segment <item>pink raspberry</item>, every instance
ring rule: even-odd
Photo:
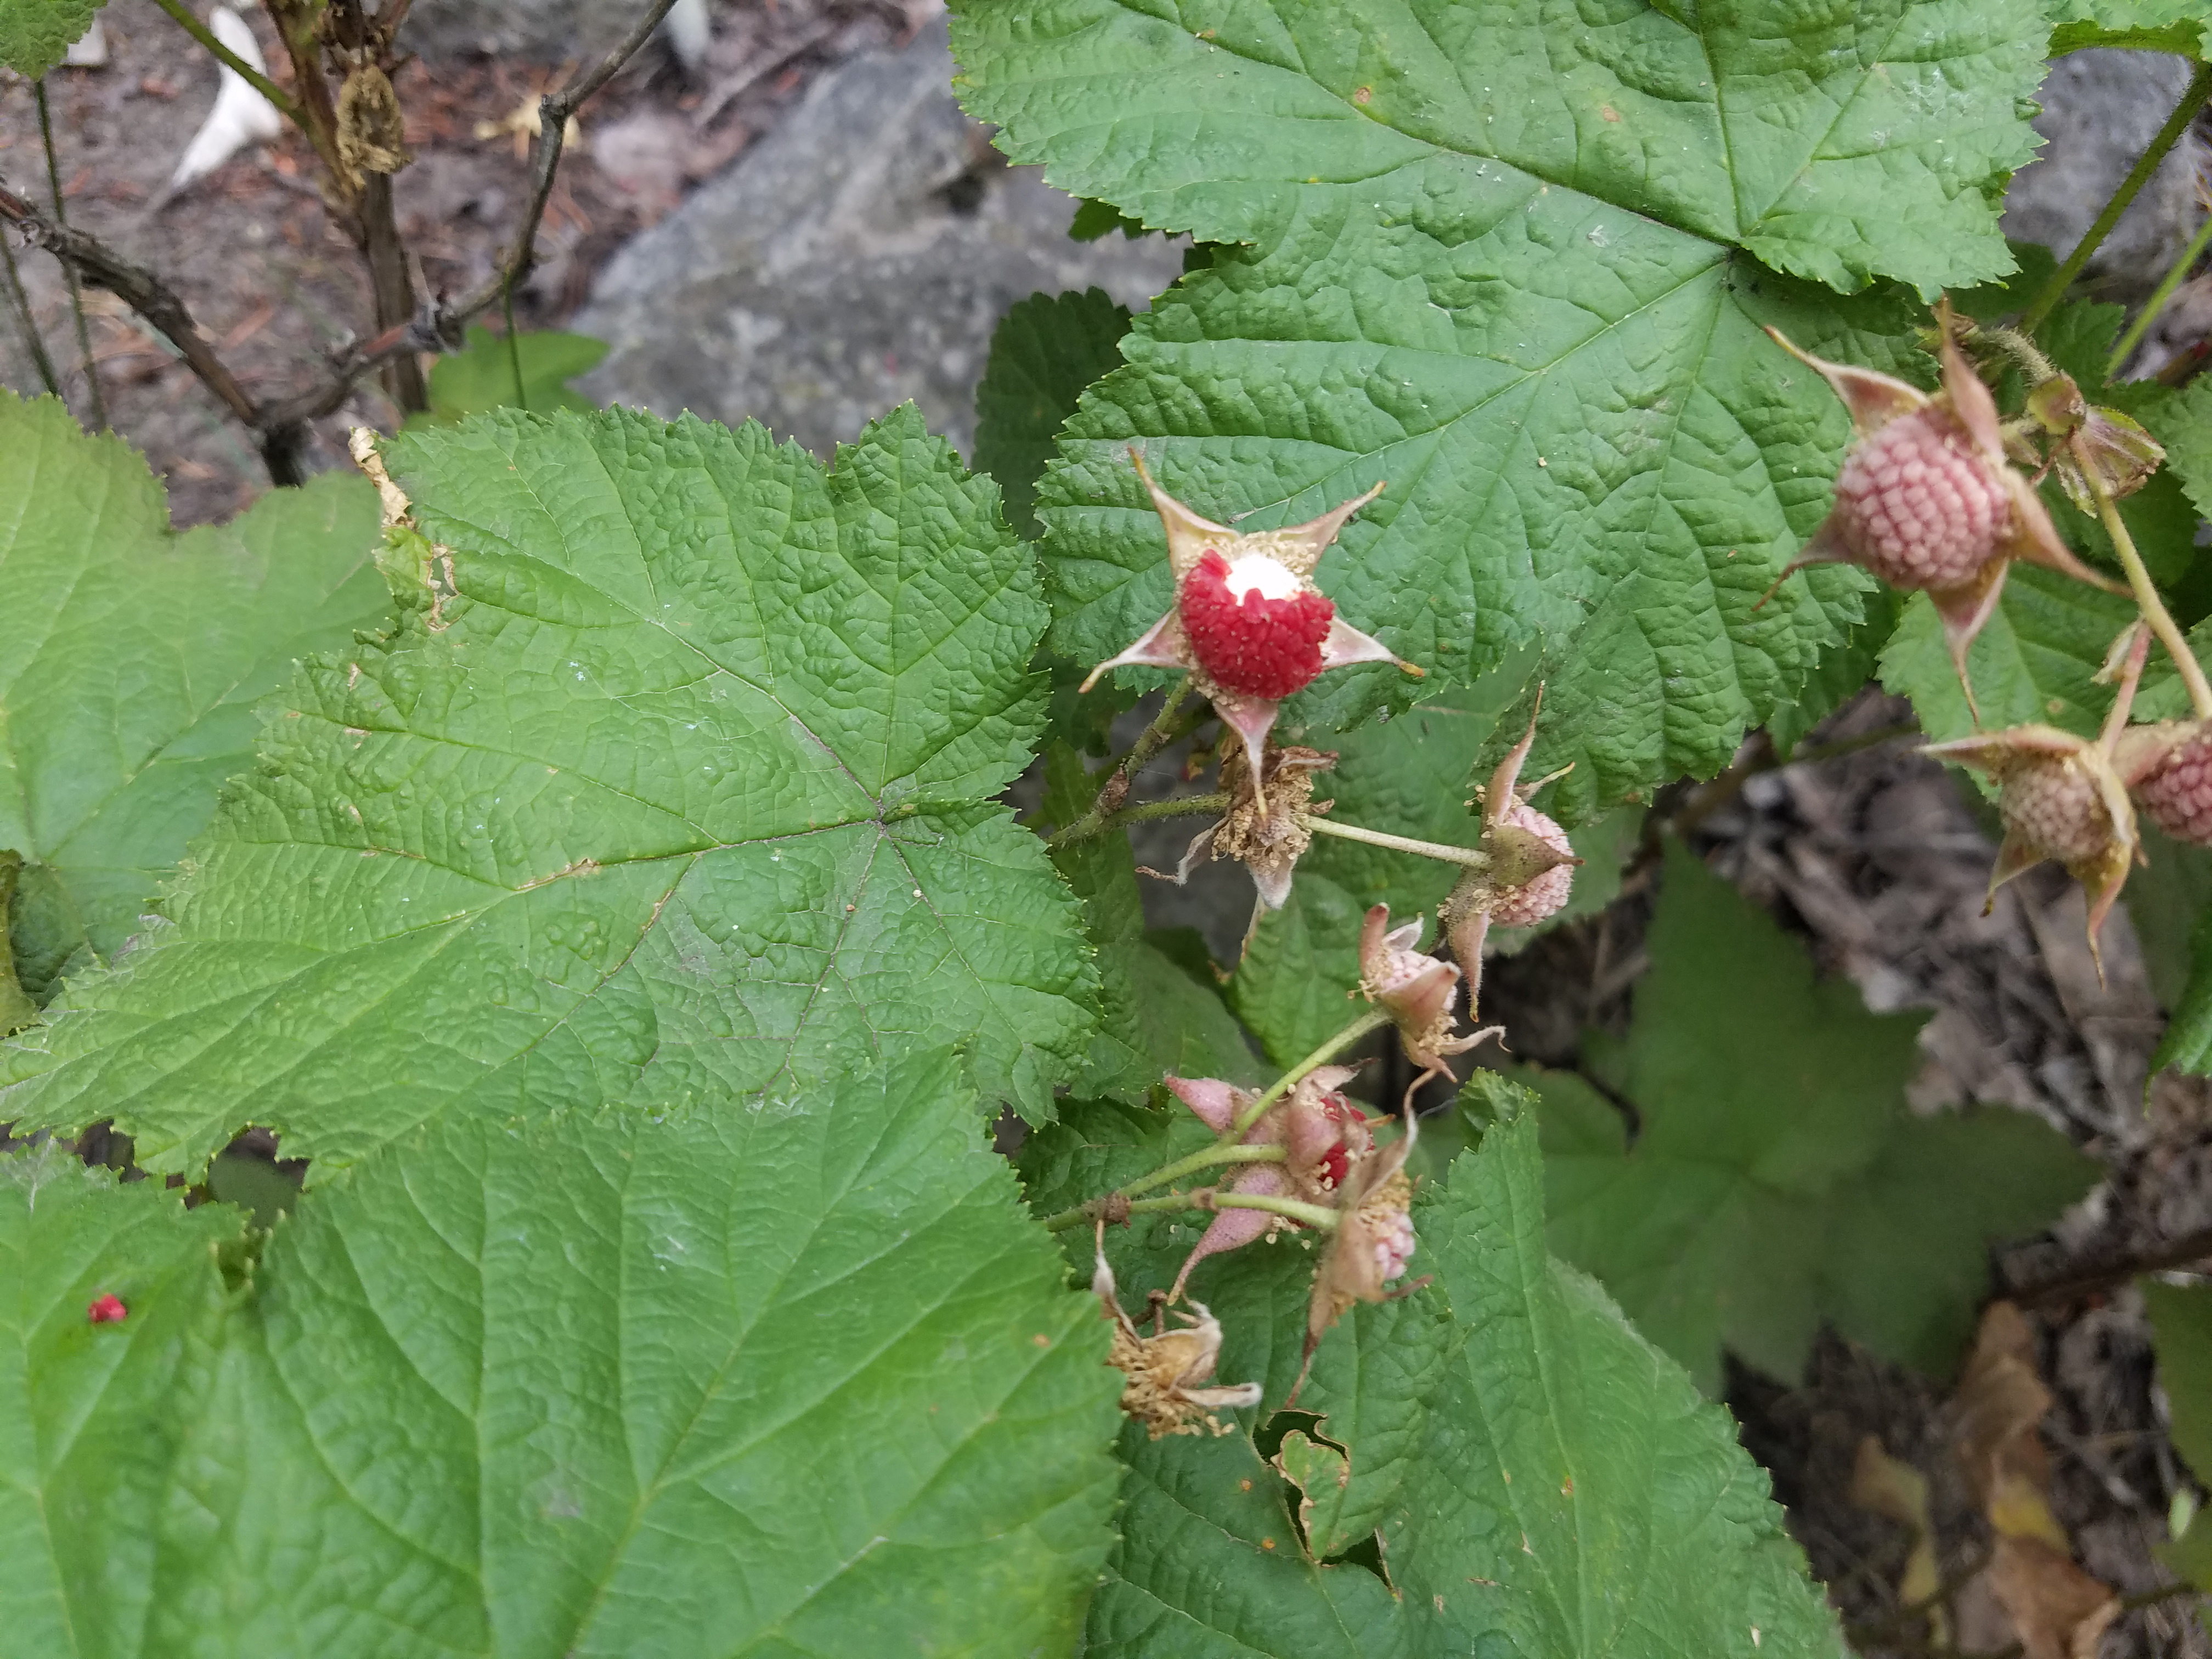
[[[2003,480],[1977,450],[1968,435],[1940,406],[1929,405],[1890,421],[1851,449],[1836,480],[1835,521],[1839,538],[1855,558],[1886,583],[1902,589],[1952,589],[1969,582],[1991,557],[2010,527],[2013,507]]]
[[[1334,614],[1333,604],[1273,558],[1252,555],[1232,567],[1218,550],[1208,548],[1181,586],[1177,612],[1197,663],[1218,685],[1242,696],[1274,701],[1288,697],[1316,678],[1323,668],[1322,643],[1328,639]]]
[[[1544,872],[1520,887],[1497,889],[1491,896],[1489,912],[1492,921],[1499,926],[1529,927],[1548,919],[1566,903],[1571,889],[1573,865],[1563,864]],[[1499,821],[1533,834],[1555,851],[1571,859],[1573,853],[1567,834],[1556,822],[1522,802],[1505,811]]]
[[[2113,824],[2096,782],[2086,771],[2056,756],[2018,760],[2006,769],[2000,795],[2000,814],[2008,830],[2039,856],[2069,864],[2100,858],[2113,843]]]
[[[2136,782],[2133,791],[2136,800],[2161,830],[2176,839],[2203,846],[2212,846],[2212,732],[2191,736],[2173,748],[2158,764],[2154,771]]]

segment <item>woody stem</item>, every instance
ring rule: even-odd
[[[1481,870],[1489,868],[1490,856],[1480,849],[1459,847],[1399,836],[1310,814],[1297,814],[1299,826],[1310,831]]]
[[[1043,1223],[1048,1231],[1063,1231],[1094,1218],[1098,1212],[1118,1200],[1132,1199],[1136,1195],[1206,1167],[1285,1161],[1286,1152],[1280,1145],[1223,1145],[1216,1143],[1128,1183],[1103,1197],[1054,1214]],[[1157,1200],[1151,1207],[1161,1207]]]
[[[2078,437],[2069,441],[2076,446],[2076,454],[2097,502],[2100,517],[2120,560],[2142,615],[2170,656],[2186,688],[2197,720],[2212,720],[2212,688],[2184,635],[2159,595],[2110,491],[2078,449]]]
[[[1228,1145],[1241,1141],[1243,1135],[1279,1100],[1287,1094],[1300,1080],[1367,1034],[1391,1022],[1391,1016],[1386,1010],[1372,1009],[1333,1036],[1284,1074],[1241,1112],[1220,1138],[1220,1144]]]

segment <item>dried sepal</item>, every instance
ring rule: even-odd
[[[1360,993],[1389,1014],[1407,1058],[1421,1070],[1407,1088],[1407,1099],[1425,1080],[1449,1071],[1445,1058],[1468,1051],[1500,1030],[1497,1027],[1457,1035],[1455,1009],[1462,972],[1453,963],[1421,952],[1417,947],[1424,922],[1419,917],[1394,929],[1389,927],[1388,905],[1379,904],[1369,909],[1364,922],[1360,949]]]
[[[2086,515],[2097,516],[2099,492],[2118,501],[2140,489],[2165,459],[2165,449],[2137,421],[2114,409],[2088,404],[2072,377],[2057,372],[2030,390],[2023,409],[2048,445],[2043,465],[2056,477],[2070,501]]]
[[[1161,1329],[1157,1320],[1152,1335],[1143,1335],[1119,1304],[1115,1279],[1103,1251],[1103,1223],[1098,1226],[1092,1288],[1113,1330],[1108,1364],[1126,1374],[1120,1404],[1126,1414],[1146,1424],[1153,1440],[1170,1434],[1230,1433],[1233,1428],[1212,1415],[1215,1410],[1247,1408],[1260,1404],[1262,1384],[1211,1385],[1223,1338],[1220,1326],[1204,1305],[1193,1302],[1181,1328]]]
[[[1448,945],[1468,987],[1468,1018],[1476,1019],[1483,947],[1490,925],[1532,926],[1556,913],[1570,898],[1573,867],[1581,865],[1562,827],[1529,805],[1519,785],[1520,773],[1534,742],[1543,694],[1540,685],[1528,726],[1481,789],[1482,829],[1478,849],[1486,855],[1484,866],[1467,869],[1439,908]]]
[[[1379,641],[1344,622],[1311,580],[1312,572],[1346,522],[1383,489],[1382,483],[1310,522],[1287,529],[1246,533],[1205,518],[1159,489],[1135,450],[1132,458],[1163,521],[1176,589],[1176,605],[1131,647],[1095,668],[1082,685],[1085,691],[1110,668],[1136,666],[1185,669],[1246,750],[1251,773],[1263,775],[1263,750],[1281,702],[1331,668],[1387,661],[1417,677],[1425,671],[1398,658]]]
[[[2061,862],[2088,896],[2088,934],[2093,957],[2099,957],[2097,935],[2139,854],[2136,813],[2119,769],[2100,744],[2048,726],[2028,725],[1929,746],[1925,752],[1980,769],[1999,786],[1999,809],[2006,830],[1991,877],[1990,891],[2046,858]]]

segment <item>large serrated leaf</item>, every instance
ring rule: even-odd
[[[76,1651],[283,1656],[889,1655],[1065,1651],[1108,1544],[1115,1384],[1094,1304],[1066,1288],[1057,1252],[1020,1210],[1007,1167],[986,1149],[974,1090],[943,1051],[791,1105],[669,1117],[570,1115],[518,1128],[459,1118],[400,1137],[320,1194],[278,1232],[225,1334],[218,1383],[189,1403],[132,1395],[131,1413],[100,1425],[134,1467],[164,1431],[189,1438],[165,1486],[96,1515],[72,1538],[77,1577],[150,1575],[159,1599],[117,1607],[13,1571],[9,1591],[91,1635]],[[125,1332],[183,1316],[140,1267],[174,1245],[118,1235],[107,1252],[137,1297]],[[47,1489],[64,1513],[106,1477],[95,1468],[66,1468]],[[107,1218],[156,1200],[79,1172]],[[89,1283],[68,1260],[56,1282]]]
[[[1084,293],[1036,294],[1011,307],[994,331],[987,368],[977,390],[974,464],[1000,484],[1007,520],[1018,532],[1033,538],[1042,532],[1033,511],[1038,480],[1054,453],[1054,436],[1077,407],[1085,388],[1121,364],[1118,344],[1130,326],[1131,313],[1095,286]]]
[[[1999,0],[1748,7],[1688,15],[1626,3],[1555,15],[1547,5],[1280,8],[1175,21],[1103,0],[1018,7],[977,1],[955,27],[969,107],[1002,126],[1001,144],[1067,188],[1224,246],[1141,318],[1122,347],[1129,362],[1088,395],[1040,492],[1060,651],[1094,662],[1123,647],[1167,607],[1158,528],[1122,451],[1141,441],[1163,483],[1205,514],[1250,529],[1298,521],[1387,478],[1391,490],[1349,528],[1319,576],[1348,618],[1449,683],[1466,683],[1540,637],[1550,651],[1551,721],[1538,767],[1579,762],[1560,802],[1570,822],[1680,771],[1715,771],[1858,618],[1856,574],[1829,568],[1758,601],[1817,521],[1849,427],[1831,397],[1759,333],[1771,322],[1824,354],[1902,367],[1911,310],[1889,297],[1846,304],[1743,256],[1851,288],[1881,272],[1933,289],[2009,270],[1989,198],[2033,142],[2018,106],[2039,76],[2041,38]],[[1334,729],[1403,693],[1386,672],[1329,675],[1304,697],[1304,719]]]
[[[29,78],[38,78],[61,62],[70,46],[88,29],[104,0],[0,0],[0,63]]]
[[[1990,1108],[1965,1117],[1918,1119],[1906,1109],[1903,1087],[1917,1066],[1917,1017],[1869,1015],[1849,982],[1816,983],[1807,954],[1688,852],[1670,843],[1662,896],[1646,945],[1655,966],[1638,988],[1631,1033],[1591,1061],[1610,1092],[1634,1104],[1640,1127],[1632,1146],[1620,1111],[1584,1079],[1566,1073],[1540,1073],[1553,1245],[1604,1282],[1644,1330],[1711,1390],[1717,1386],[1723,1346],[1783,1379],[1795,1379],[1820,1321],[1891,1357],[1940,1375],[1954,1361],[1985,1285],[1987,1243],[2047,1224],[2095,1180],[2096,1166],[2033,1119]]]
[[[150,1539],[185,1452],[188,1428],[222,1332],[227,1297],[216,1249],[243,1234],[244,1217],[224,1205],[185,1211],[182,1196],[152,1181],[120,1185],[107,1170],[88,1169],[63,1148],[46,1144],[0,1158],[0,1551],[9,1565],[0,1579],[0,1644],[10,1655],[115,1656],[149,1651],[145,1635],[159,1613],[160,1573]],[[121,1321],[92,1324],[89,1307],[107,1295],[124,1304]]]
[[[191,840],[205,828],[224,780],[252,764],[256,701],[283,682],[298,656],[343,646],[354,630],[383,623],[392,605],[370,558],[378,538],[374,490],[360,477],[332,476],[266,495],[231,524],[173,533],[161,487],[137,453],[114,438],[87,436],[56,400],[25,402],[0,389],[0,849],[21,853],[26,863],[9,924],[28,990],[43,997],[71,959],[112,952],[131,932]]]
[[[2176,53],[2192,58],[2201,58],[2207,15],[2201,0],[2053,0],[2049,9],[2053,26],[2050,50],[2053,57],[2081,49],[2120,48]]]
[[[1299,1408],[1321,1414],[1315,1435],[1349,1449],[1351,1484],[1307,1513],[1378,1528],[1389,1583],[1358,1559],[1317,1562],[1303,1550],[1292,1519],[1302,1497],[1243,1435],[1150,1443],[1127,1429],[1121,1537],[1091,1613],[1085,1652],[1138,1659],[1481,1654],[1502,1659],[1656,1659],[1689,1652],[1754,1659],[1839,1655],[1834,1627],[1724,1413],[1702,1402],[1679,1368],[1633,1332],[1596,1285],[1544,1253],[1542,1179],[1533,1121],[1495,1127],[1415,1208],[1422,1263],[1437,1284],[1401,1302],[1359,1308],[1324,1340]],[[1193,1284],[1224,1326],[1220,1376],[1262,1379],[1277,1401],[1298,1369],[1309,1253],[1287,1241],[1208,1261]],[[1127,1297],[1169,1271],[1187,1243],[1151,1218],[1111,1245]],[[1087,1128],[1100,1164],[1113,1123],[1097,1117]],[[1073,1173],[1066,1144],[1047,1160],[1062,1177]],[[1045,1132],[1065,1144],[1082,1132],[1073,1122]]]
[[[617,413],[539,417],[507,411],[394,441],[391,468],[412,495],[428,586],[391,641],[311,667],[264,740],[260,771],[234,787],[161,929],[121,969],[74,987],[3,1061],[11,1114],[51,1126],[113,1115],[149,1169],[194,1168],[246,1121],[280,1128],[289,1152],[344,1163],[442,1113],[540,1115],[557,1107],[666,1109],[769,1090],[909,1048],[966,1040],[987,1093],[1039,1116],[1087,1042],[1095,981],[1073,897],[994,796],[1025,763],[1042,701],[1025,667],[1045,618],[1028,551],[999,525],[992,485],[967,477],[909,407],[873,426],[831,471],[764,433]]]

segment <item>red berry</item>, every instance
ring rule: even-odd
[[[1231,693],[1273,702],[1285,699],[1310,684],[1322,670],[1322,647],[1334,619],[1334,606],[1327,598],[1306,586],[1273,559],[1255,556],[1242,561],[1234,571],[1218,550],[1208,548],[1181,586],[1177,611],[1193,654],[1207,676]],[[1290,592],[1271,598],[1265,586],[1290,586]]]
[[[2139,805],[2161,830],[2174,838],[2202,846],[2212,846],[2212,735],[2197,735],[2176,746],[2152,774],[2136,783],[2133,793]]]
[[[91,1324],[121,1323],[126,1319],[128,1311],[124,1303],[112,1293],[104,1293],[89,1304],[87,1316]]]
[[[1907,589],[1949,589],[1965,585],[1984,567],[2011,525],[2012,503],[2001,475],[1977,450],[1966,431],[1940,407],[1931,405],[1891,420],[1851,449],[1837,478],[1835,521],[1841,540],[1855,559],[1890,586]]]
[[[1496,889],[1489,905],[1490,918],[1498,926],[1531,927],[1553,915],[1566,903],[1571,892],[1573,866],[1562,864],[1546,871],[1520,887]],[[1559,854],[1572,858],[1572,848],[1566,833],[1557,823],[1524,803],[1516,805],[1504,814],[1502,822],[1533,834]]]
[[[2112,818],[2094,777],[2061,757],[2038,757],[2019,761],[2006,769],[1999,800],[2000,814],[2008,829],[2039,855],[2069,864],[2099,858],[2112,846],[2114,832]]]
[[[1340,1142],[1328,1148],[1316,1167],[1316,1178],[1320,1185],[1332,1190],[1340,1188],[1349,1168],[1349,1158],[1346,1147]]]

